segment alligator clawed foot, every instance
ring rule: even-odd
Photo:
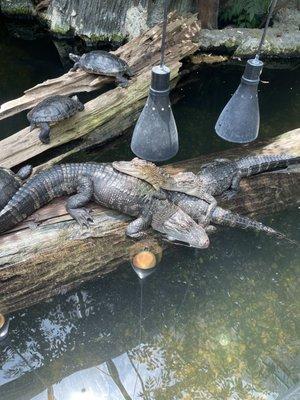
[[[90,214],[90,210],[83,208],[80,209],[72,210],[72,213],[70,213],[80,226],[82,228],[86,227],[87,228],[94,223],[93,219]]]
[[[237,192],[236,190],[229,190],[225,192],[221,195],[221,199],[223,200],[227,200],[227,201],[232,199],[236,196]]]
[[[38,221],[34,220],[30,221],[29,220],[28,226],[30,230],[34,230],[37,229],[39,224],[38,225]]]
[[[209,224],[211,219],[210,215],[205,215],[201,222],[201,225],[206,228]]]
[[[128,232],[126,229],[126,236],[127,236],[133,239],[142,239],[146,237],[146,233],[142,231],[140,232]]]

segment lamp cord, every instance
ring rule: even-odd
[[[267,31],[267,30],[269,26],[270,20],[274,11],[275,7],[277,3],[277,0],[272,0],[269,6],[269,11],[265,25],[263,32],[258,48],[256,56],[257,59],[260,59],[259,58],[263,44],[264,44]]]
[[[166,44],[166,34],[168,15],[168,6],[169,0],[164,0],[164,9],[163,24],[162,35],[161,54],[160,67],[163,67],[164,63],[165,52]]]

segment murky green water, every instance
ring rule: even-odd
[[[297,280],[299,276],[299,250],[261,235],[226,229],[214,236],[210,250],[200,251],[177,247],[164,255],[159,269],[144,282],[142,308],[140,284],[130,265],[125,263],[116,272],[71,292],[12,315],[10,341],[0,348],[0,400],[29,400],[176,399],[226,400],[275,399],[298,384],[300,373],[297,332]],[[241,71],[238,67],[205,68],[198,73],[200,79],[184,87],[183,98],[173,107],[181,135],[181,148],[177,160],[222,149],[227,146],[213,134],[213,126],[219,112],[238,83]],[[28,43],[10,39],[2,33],[0,37],[0,49],[4,54],[0,61],[0,102],[5,101],[48,76],[55,76],[63,70],[51,43],[44,41]],[[268,136],[292,129],[299,125],[299,70],[265,70],[263,79],[271,83],[261,86],[262,136]],[[294,210],[269,217],[264,221],[293,238],[300,240],[298,210]],[[80,159],[95,159],[102,161],[131,157],[127,138],[101,152],[80,155]],[[1,122],[1,138],[24,126],[25,120],[22,116]]]

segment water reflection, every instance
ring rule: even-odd
[[[142,240],[133,245],[129,250],[130,254],[130,259],[132,267],[139,279],[143,280],[145,279],[156,271],[162,259],[162,255],[163,251],[162,247],[159,242],[154,240],[150,240],[144,241]]]
[[[264,241],[249,234],[229,230],[227,235],[219,234],[210,250],[196,253],[188,249],[175,249],[163,257],[159,272],[148,277],[144,292],[142,320],[142,342],[139,337],[139,308],[140,290],[138,280],[129,264],[112,274],[71,293],[11,316],[10,342],[1,351],[0,400],[27,400],[117,399],[133,399],[134,390],[136,399],[273,399],[279,394],[296,385],[300,370],[297,362],[296,303],[297,284],[295,279],[300,255],[283,244],[278,245],[270,239]],[[271,223],[293,237],[297,236],[297,222],[293,212],[274,219]]]

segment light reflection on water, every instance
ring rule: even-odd
[[[299,268],[299,251],[268,238],[248,232],[228,231],[217,234],[209,251],[196,251],[176,248],[172,253],[164,253],[159,272],[148,277],[144,289],[142,328],[142,342],[139,344],[139,306],[140,292],[138,279],[129,265],[125,265],[112,274],[68,294],[60,296],[48,302],[14,314],[11,325],[11,344],[1,353],[0,400],[23,400],[124,399],[132,399],[138,371],[136,399],[275,399],[278,394],[297,384],[300,374],[296,325],[297,268]],[[291,237],[298,238],[299,217],[292,211],[266,222],[283,230]]]

